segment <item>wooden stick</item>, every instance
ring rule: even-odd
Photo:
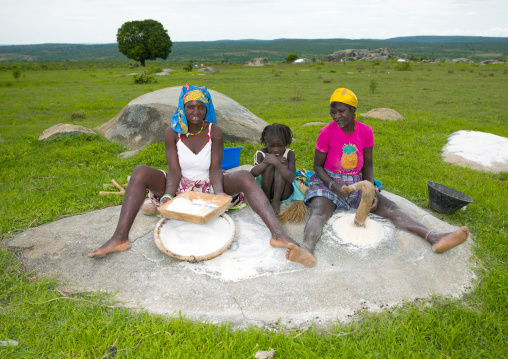
[[[123,194],[125,191],[125,189],[121,186],[113,179],[111,181],[115,187],[117,187]]]
[[[112,192],[100,191],[99,194],[102,195],[113,194],[118,195],[122,195],[124,194],[124,190],[123,192]]]

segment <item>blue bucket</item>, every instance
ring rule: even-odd
[[[237,167],[240,165],[240,155],[241,149],[244,147],[231,147],[229,148],[224,148],[224,153],[222,163],[222,170],[226,170]]]

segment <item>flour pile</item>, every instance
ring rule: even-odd
[[[184,256],[204,256],[215,252],[222,248],[226,243],[230,241],[234,230],[228,221],[220,216],[204,224],[199,224],[172,219],[167,219],[159,230],[159,239],[163,246],[172,253]]]
[[[172,200],[166,208],[166,210],[179,213],[192,214],[190,215],[204,216],[213,211],[217,206],[209,203],[201,199],[190,200],[186,198],[176,198]]]
[[[182,262],[180,265],[197,273],[204,274],[216,279],[226,282],[236,282],[257,277],[290,272],[301,271],[306,269],[302,266],[286,260],[285,255],[285,249],[272,247],[269,243],[271,236],[269,230],[262,222],[252,221],[246,221],[235,216],[234,220],[236,228],[236,233],[235,240],[229,248],[222,254],[210,260],[194,263]]]
[[[449,136],[447,144],[443,148],[442,154],[446,162],[470,168],[493,172],[508,171],[508,138],[503,137],[492,134],[475,131],[466,131],[462,130],[456,132]]]
[[[346,213],[341,212],[330,219],[329,224],[324,230],[322,239],[329,244],[356,251],[361,250],[365,250],[377,247],[385,240],[391,237],[395,229],[392,224],[388,221],[379,217],[374,218],[372,214],[366,219],[364,227],[359,227],[354,224],[355,213],[348,212]]]

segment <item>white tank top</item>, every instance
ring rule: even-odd
[[[208,130],[208,141],[198,154],[193,153],[181,140],[182,136],[181,134],[176,145],[182,176],[194,181],[209,179],[209,171],[211,163],[211,148],[212,142],[210,138],[210,134],[212,123],[210,123]]]

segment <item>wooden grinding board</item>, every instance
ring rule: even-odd
[[[224,252],[230,246],[234,239],[236,232],[234,222],[225,212],[209,224],[205,224],[196,231],[192,226],[198,226],[198,224],[181,222],[174,219],[163,218],[159,220],[154,229],[154,241],[159,250],[165,254],[177,259],[185,261],[193,262],[193,263],[214,258]],[[167,231],[164,236],[163,226],[170,231],[182,232],[183,225],[188,230],[183,232],[193,232],[190,236],[184,238],[189,238],[189,247],[185,248],[185,253],[179,253],[169,250],[164,244],[166,240],[172,240],[167,237]],[[213,250],[203,252],[203,247],[207,246],[205,241],[210,240],[209,236],[196,233],[202,229],[206,231],[206,229],[209,225],[217,222],[222,220],[228,229],[220,231],[220,237],[216,237]],[[199,241],[205,246],[198,244]],[[197,243],[199,248],[194,247]],[[192,236],[198,234],[198,236]]]
[[[186,191],[177,196],[170,201],[163,204],[158,208],[160,214],[167,218],[178,219],[184,221],[202,224],[204,224],[225,212],[231,202],[231,198],[212,194],[190,191]],[[198,205],[205,205],[216,206],[216,208],[204,214],[195,214],[178,212],[168,209],[171,203],[178,198],[183,198],[192,202],[196,200],[200,202]],[[201,204],[202,202],[206,202],[206,204]]]

